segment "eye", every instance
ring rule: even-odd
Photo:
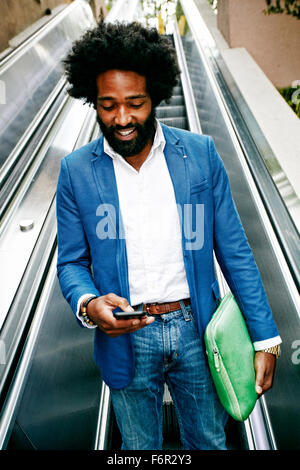
[[[114,106],[113,105],[109,106],[100,105],[102,109],[104,109],[106,111],[111,111],[112,110]]]
[[[132,108],[137,109],[141,107],[143,107],[141,106],[145,103],[143,102],[138,104],[131,103],[128,105]]]

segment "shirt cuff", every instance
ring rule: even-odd
[[[79,299],[77,303],[77,307],[76,316],[83,326],[90,329],[93,329],[97,327],[97,325],[91,325],[85,322],[83,318],[80,314],[80,306],[83,300],[88,297],[92,296],[97,297],[95,294],[91,294],[87,293],[87,294],[82,295]]]
[[[270,338],[265,340],[259,341],[253,343],[255,351],[260,351],[268,348],[273,347],[282,343],[280,336],[275,336],[277,337]]]

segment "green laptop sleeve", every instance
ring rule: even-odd
[[[229,414],[236,420],[243,421],[248,418],[254,407],[257,399],[257,394],[255,390],[254,348],[251,340],[242,314],[234,298],[233,294],[230,292],[224,296],[207,327],[205,333],[205,342],[209,365],[212,376],[220,401]]]

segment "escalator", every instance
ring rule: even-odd
[[[3,221],[0,230],[2,241],[16,240],[8,253],[11,257],[16,250],[14,263],[23,266],[23,271],[17,269],[9,276],[15,281],[8,286],[8,298],[5,314],[0,317],[2,323],[0,342],[5,345],[5,359],[0,365],[0,447],[6,449],[38,449],[57,450],[120,449],[121,441],[110,402],[108,389],[102,381],[93,359],[93,332],[77,326],[70,308],[62,296],[56,276],[56,254],[55,187],[61,157],[99,136],[94,111],[66,97],[65,91],[61,85],[46,116],[50,116],[44,127],[39,122],[16,158],[9,158],[2,165],[10,170],[4,172],[1,200]],[[267,204],[261,202],[263,194],[256,187],[261,187],[245,161],[246,147],[241,148],[220,100],[191,33],[182,38],[182,45],[175,28],[174,36],[170,39],[175,43],[182,72],[181,83],[176,87],[169,103],[163,102],[157,109],[157,118],[167,125],[212,135],[228,172],[234,198],[260,271],[283,342],[291,342],[299,328],[299,303],[294,285],[298,274],[293,268],[294,263],[299,267],[296,256],[289,249],[290,263],[284,251],[285,239],[283,233],[278,242],[275,222],[270,224],[270,211],[266,211]],[[247,422],[237,423],[230,419],[226,431],[229,449],[269,449],[293,446],[293,437],[298,430],[297,417],[300,411],[295,398],[299,392],[298,371],[291,363],[287,349],[278,363],[276,388],[261,399]],[[178,425],[170,395],[165,388],[164,403],[164,449],[180,449]],[[15,226],[20,219],[34,218],[36,232],[16,232]],[[292,427],[287,439],[283,437],[282,423]],[[32,215],[32,201],[36,202],[36,215]],[[128,0],[123,3],[128,15]],[[288,383],[286,397],[282,388]],[[12,144],[9,155],[15,151]],[[34,149],[34,158],[29,160]],[[20,251],[15,248],[20,243]]]
[[[73,314],[63,300],[58,283],[55,277],[55,266],[51,265],[50,273],[49,291],[42,310],[48,312],[43,317],[39,326],[38,341],[31,359],[30,371],[7,449],[91,449],[95,433],[101,384],[98,370],[92,359],[93,354],[91,338],[92,333],[78,327],[72,318]],[[163,103],[157,110],[157,116],[162,122],[172,126],[188,129],[188,122],[184,105],[175,105],[173,103],[184,102],[182,88],[178,85],[174,90],[174,95],[169,104]],[[172,402],[166,389],[164,400],[164,421],[163,425],[164,449],[180,449],[179,430],[175,412]],[[120,449],[121,440],[111,408],[108,423],[108,438],[106,442],[106,449]],[[233,422],[228,424],[229,448],[241,448],[240,435]],[[84,435],[79,431],[85,429]]]

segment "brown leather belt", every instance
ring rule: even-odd
[[[143,304],[142,309],[146,313],[151,315],[160,314],[170,313],[177,310],[181,309],[181,306],[179,301],[175,302],[165,303],[151,303]],[[183,299],[183,302],[185,306],[190,305],[190,298],[186,298],[188,299]],[[138,306],[133,306],[134,310],[138,310],[140,306],[141,305],[136,305]]]

